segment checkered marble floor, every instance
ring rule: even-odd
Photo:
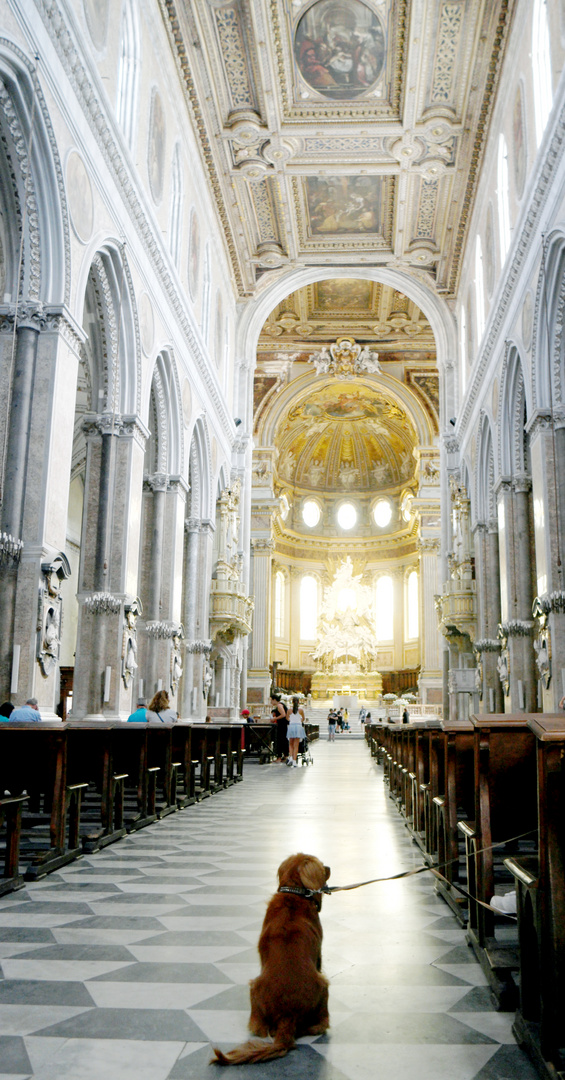
[[[208,1067],[211,1042],[227,1050],[247,1037],[248,981],[259,970],[256,945],[267,899],[274,890],[278,864],[297,849],[313,853],[333,868],[330,883],[345,884],[421,865],[417,854],[363,742],[314,743],[314,767],[293,769],[246,763],[244,782],[0,900],[0,1078],[47,1080],[197,1080],[218,1075],[217,1067]],[[321,916],[324,929],[324,970],[331,980],[330,1001],[331,1030],[325,1036],[305,1039],[288,1057],[267,1064],[238,1067],[239,1080],[371,1080],[381,1076],[396,1080],[536,1080],[534,1070],[513,1040],[510,1015],[493,1012],[484,978],[453,916],[434,894],[432,882],[424,875],[324,898]]]

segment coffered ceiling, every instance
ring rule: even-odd
[[[239,294],[251,295],[259,279],[292,266],[395,266],[424,277],[445,295],[454,292],[503,52],[515,0],[241,0],[160,0],[195,119]],[[378,309],[375,322],[386,321]]]

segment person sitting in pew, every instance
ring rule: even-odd
[[[25,705],[15,708],[12,712],[9,718],[10,722],[41,722],[41,717],[38,708],[38,703],[36,698],[31,698],[26,701]]]
[[[146,719],[148,723],[159,723],[176,722],[177,718],[177,714],[170,706],[168,694],[164,690],[159,690],[154,696],[150,702],[146,714]]]
[[[146,717],[147,713],[146,706],[144,699],[140,698],[137,703],[136,710],[128,717],[127,722],[146,722]]]
[[[0,721],[6,721],[10,718],[11,714],[14,710],[14,706],[11,702],[7,701],[0,705]]]

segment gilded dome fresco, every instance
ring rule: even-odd
[[[298,488],[337,493],[353,492],[374,494],[376,490],[392,490],[410,481],[414,475],[415,461],[412,451],[416,443],[416,433],[412,422],[401,405],[360,381],[334,383],[326,383],[292,405],[279,424],[275,441],[278,448],[277,471],[279,479]]]

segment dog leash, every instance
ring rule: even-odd
[[[458,884],[449,882],[440,871],[460,861],[457,858],[445,863],[421,867],[409,871],[356,883],[344,886],[331,886],[325,885],[316,890],[300,889],[289,887],[280,887],[278,891],[292,893],[309,898],[321,893],[329,895],[335,892],[349,891],[372,884],[402,879],[428,872],[432,873],[469,899],[490,911],[516,921],[516,916],[497,910],[471,894]],[[533,829],[526,832],[482,848],[473,854],[478,855],[537,833],[537,829]]]

